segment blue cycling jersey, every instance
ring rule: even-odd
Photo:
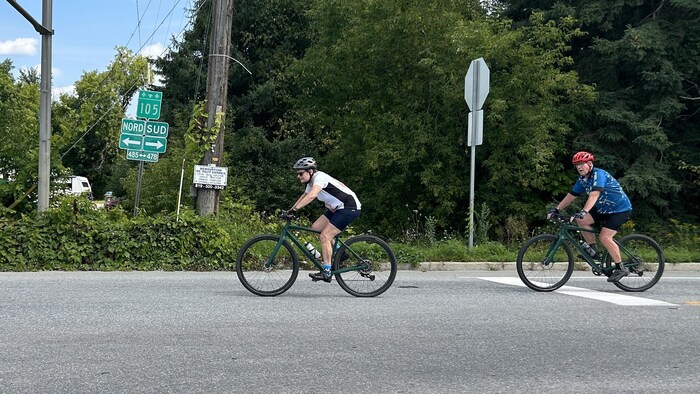
[[[600,191],[601,194],[595,204],[597,211],[602,214],[608,214],[626,212],[632,209],[631,203],[628,197],[617,180],[605,170],[594,167],[588,177],[579,176],[570,193],[575,196],[578,196],[585,192],[589,194],[593,191]]]

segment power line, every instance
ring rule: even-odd
[[[95,121],[88,129],[88,130],[79,137],[60,157],[62,159],[106,116],[113,107],[110,107],[105,109],[103,113],[98,120]],[[182,0],[178,0],[150,35],[146,41],[150,40],[157,32],[169,16],[171,16],[177,6]],[[132,33],[126,45],[130,43],[135,33],[139,30],[143,16],[139,16],[137,23],[137,26]],[[102,85],[111,78],[112,74],[114,71],[114,67],[112,67],[102,80],[97,85]],[[175,37],[179,36],[184,32],[186,28],[190,26],[192,18],[190,16],[190,21],[185,25]],[[123,66],[127,67],[135,60],[136,56],[135,56]],[[166,47],[160,57],[170,49],[172,42]],[[140,42],[140,46],[136,53],[137,54],[146,46]],[[126,94],[136,87],[136,82],[127,90]],[[150,0],[143,15],[152,2]],[[117,60],[121,61],[121,58],[117,57]],[[140,30],[139,32],[139,41],[140,39]]]

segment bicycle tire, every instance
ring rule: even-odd
[[[368,235],[359,235],[349,239],[336,251],[333,263],[334,271],[346,268],[365,266],[364,270],[360,268],[335,274],[338,284],[348,293],[357,297],[372,297],[382,294],[393,284],[397,271],[397,264],[395,255],[386,242],[376,236]]]
[[[570,246],[563,242],[556,252],[554,262],[545,262],[548,252],[553,244],[559,240],[557,236],[550,234],[540,234],[526,241],[520,249],[517,256],[516,263],[516,267],[519,277],[526,286],[535,291],[546,292],[554,291],[564,285],[572,275],[574,267],[574,258]]]
[[[665,258],[661,249],[657,242],[650,237],[640,234],[631,234],[620,239],[618,242],[625,247],[621,249],[623,265],[631,271],[629,275],[620,279],[621,280],[612,283],[622,290],[630,292],[639,292],[647,290],[654,286],[658,282],[662,275],[665,267]],[[609,254],[606,259],[606,263],[612,264]],[[626,254],[625,249],[632,254]],[[653,273],[650,275],[645,275],[648,273]]]
[[[298,257],[288,242],[284,242],[274,258],[274,264],[270,267],[264,267],[280,238],[278,235],[259,235],[248,240],[239,251],[236,260],[236,269],[238,278],[244,287],[254,294],[261,296],[277,296],[288,290],[294,283],[298,275],[299,266]]]

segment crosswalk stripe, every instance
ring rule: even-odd
[[[632,306],[677,306],[676,304],[639,297],[612,293],[602,292],[584,288],[569,286],[564,286],[553,292],[569,295],[597,300],[612,303],[617,305]],[[509,285],[521,286],[526,287],[519,278],[509,277],[478,277],[483,280]]]

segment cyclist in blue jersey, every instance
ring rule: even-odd
[[[346,227],[360,216],[361,210],[361,204],[355,193],[341,182],[324,172],[318,171],[316,161],[311,157],[303,157],[296,162],[293,167],[300,182],[306,185],[305,191],[293,205],[290,211],[293,216],[296,211],[311,203],[315,198],[325,203],[327,210],[312,225],[312,229],[320,232],[319,237],[322,248],[323,270],[319,273],[310,273],[311,279],[331,282],[331,272],[332,242],[335,236],[342,232]]]
[[[605,170],[593,167],[594,156],[590,153],[583,151],[573,154],[572,161],[579,175],[572,189],[555,208],[550,209],[547,216],[548,218],[569,206],[576,198],[585,192],[589,195],[582,210],[575,214],[577,224],[581,227],[590,229],[595,222],[601,226],[599,237],[601,243],[606,249],[615,263],[615,268],[607,281],[614,282],[630,274],[629,270],[621,265],[621,256],[619,248],[613,239],[619,229],[630,217],[632,210],[631,202],[617,180]],[[587,243],[595,250],[595,234],[583,232],[583,236]]]

